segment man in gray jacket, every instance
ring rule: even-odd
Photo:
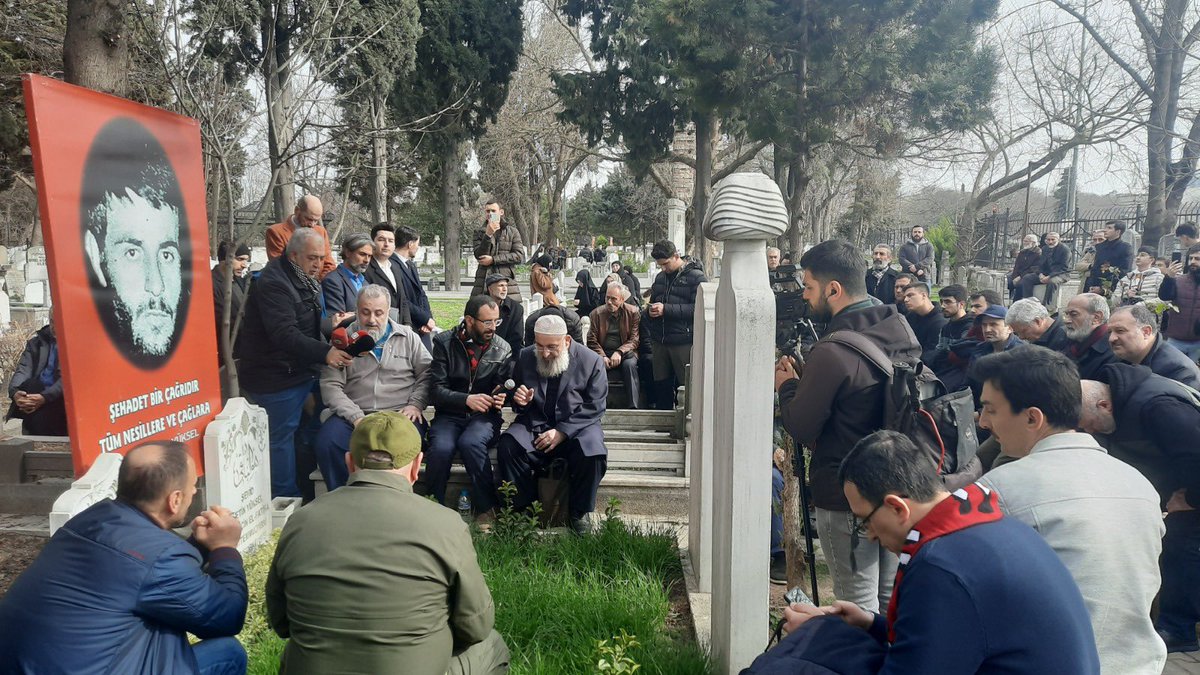
[[[921,281],[931,285],[930,273],[934,262],[935,253],[933,245],[925,238],[925,232],[922,226],[918,225],[911,228],[911,240],[905,243],[900,247],[898,257],[903,272],[915,275]]]
[[[1150,607],[1160,587],[1159,561],[1165,529],[1156,489],[1138,470],[1108,455],[1090,434],[1073,432],[1081,412],[1081,385],[1076,366],[1065,355],[1040,347],[1027,345],[979,359],[973,372],[983,383],[979,424],[997,438],[1004,454],[1020,459],[992,469],[979,482],[997,492],[1001,510],[1033,527],[1057,553],[1079,587],[1091,619],[1103,673],[1159,674],[1165,665],[1166,647],[1150,619]]]
[[[356,305],[356,320],[346,328],[349,335],[365,330],[375,342],[375,348],[360,354],[345,368],[327,367],[323,369],[320,386],[323,401],[332,413],[325,421],[318,435],[315,448],[319,465],[328,490],[332,491],[346,483],[349,471],[344,460],[353,430],[367,414],[380,411],[397,411],[412,421],[423,437],[427,426],[422,414],[429,400],[432,358],[417,334],[410,327],[388,318],[391,305],[388,288],[373,284],[364,287],[358,294]]]

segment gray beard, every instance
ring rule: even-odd
[[[872,266],[872,270],[879,272],[886,270],[889,264],[885,262],[873,261]]]
[[[539,355],[536,356],[536,368],[539,375],[545,378],[551,378],[560,376],[567,370],[570,360],[569,351],[564,350],[558,357],[552,360],[545,360]]]
[[[1094,329],[1090,326],[1086,326],[1082,328],[1075,328],[1069,324],[1064,323],[1064,332],[1067,338],[1075,342],[1081,342],[1090,336]]]

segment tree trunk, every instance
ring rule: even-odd
[[[704,221],[710,196],[713,164],[713,149],[716,126],[712,115],[697,113],[694,120],[696,137],[696,163],[692,204],[692,230],[688,238],[686,249],[689,253],[703,264],[707,270],[712,270],[712,262],[707,254],[709,250],[704,235]]]
[[[978,251],[976,244],[976,223],[978,206],[974,200],[968,200],[964,205],[957,224],[957,236],[955,248],[955,259],[958,267],[965,267],[973,264]]]
[[[386,222],[388,218],[388,173],[387,138],[385,132],[387,125],[387,112],[386,97],[383,93],[373,96],[370,103],[372,127],[372,164],[371,168],[372,188],[372,223]]]
[[[275,222],[282,222],[292,210],[295,199],[295,186],[291,160],[294,131],[292,127],[291,114],[293,106],[293,94],[291,86],[290,41],[283,25],[288,19],[284,15],[284,3],[267,3],[271,8],[264,15],[261,25],[264,57],[263,61],[264,91],[267,105],[268,139],[269,158],[272,170],[277,176],[272,191]]]
[[[806,563],[803,524],[807,522],[808,514],[801,514],[800,483],[794,471],[795,445],[790,435],[784,433],[784,460],[780,469],[784,477],[784,488],[782,497],[783,543],[787,569],[788,589],[798,586],[806,586],[807,582],[806,578],[808,568]],[[801,454],[800,462],[804,460]]]
[[[460,243],[461,221],[461,196],[460,192],[462,163],[462,141],[448,141],[441,159],[441,198],[445,231],[445,280],[447,289],[458,289],[461,279],[461,247]]]
[[[125,13],[126,3],[121,0],[67,0],[67,21],[63,47],[64,78],[66,82],[122,97],[128,94],[129,51],[129,33]]]

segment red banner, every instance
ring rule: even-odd
[[[101,452],[123,452],[147,439],[175,439],[186,443],[201,468],[203,430],[220,408],[202,157],[198,122],[189,118],[37,75],[24,76],[24,91],[48,267],[76,477],[82,475]]]

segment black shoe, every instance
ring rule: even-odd
[[[786,585],[788,581],[787,576],[787,571],[786,560],[783,554],[771,556],[769,576],[771,584],[782,585]]]
[[[574,519],[570,519],[570,528],[573,533],[580,536],[585,536],[591,533],[591,526],[587,518]]]
[[[1200,644],[1194,634],[1190,639],[1177,637],[1163,629],[1158,629],[1157,632],[1166,645],[1168,653],[1183,653],[1200,651]]]

